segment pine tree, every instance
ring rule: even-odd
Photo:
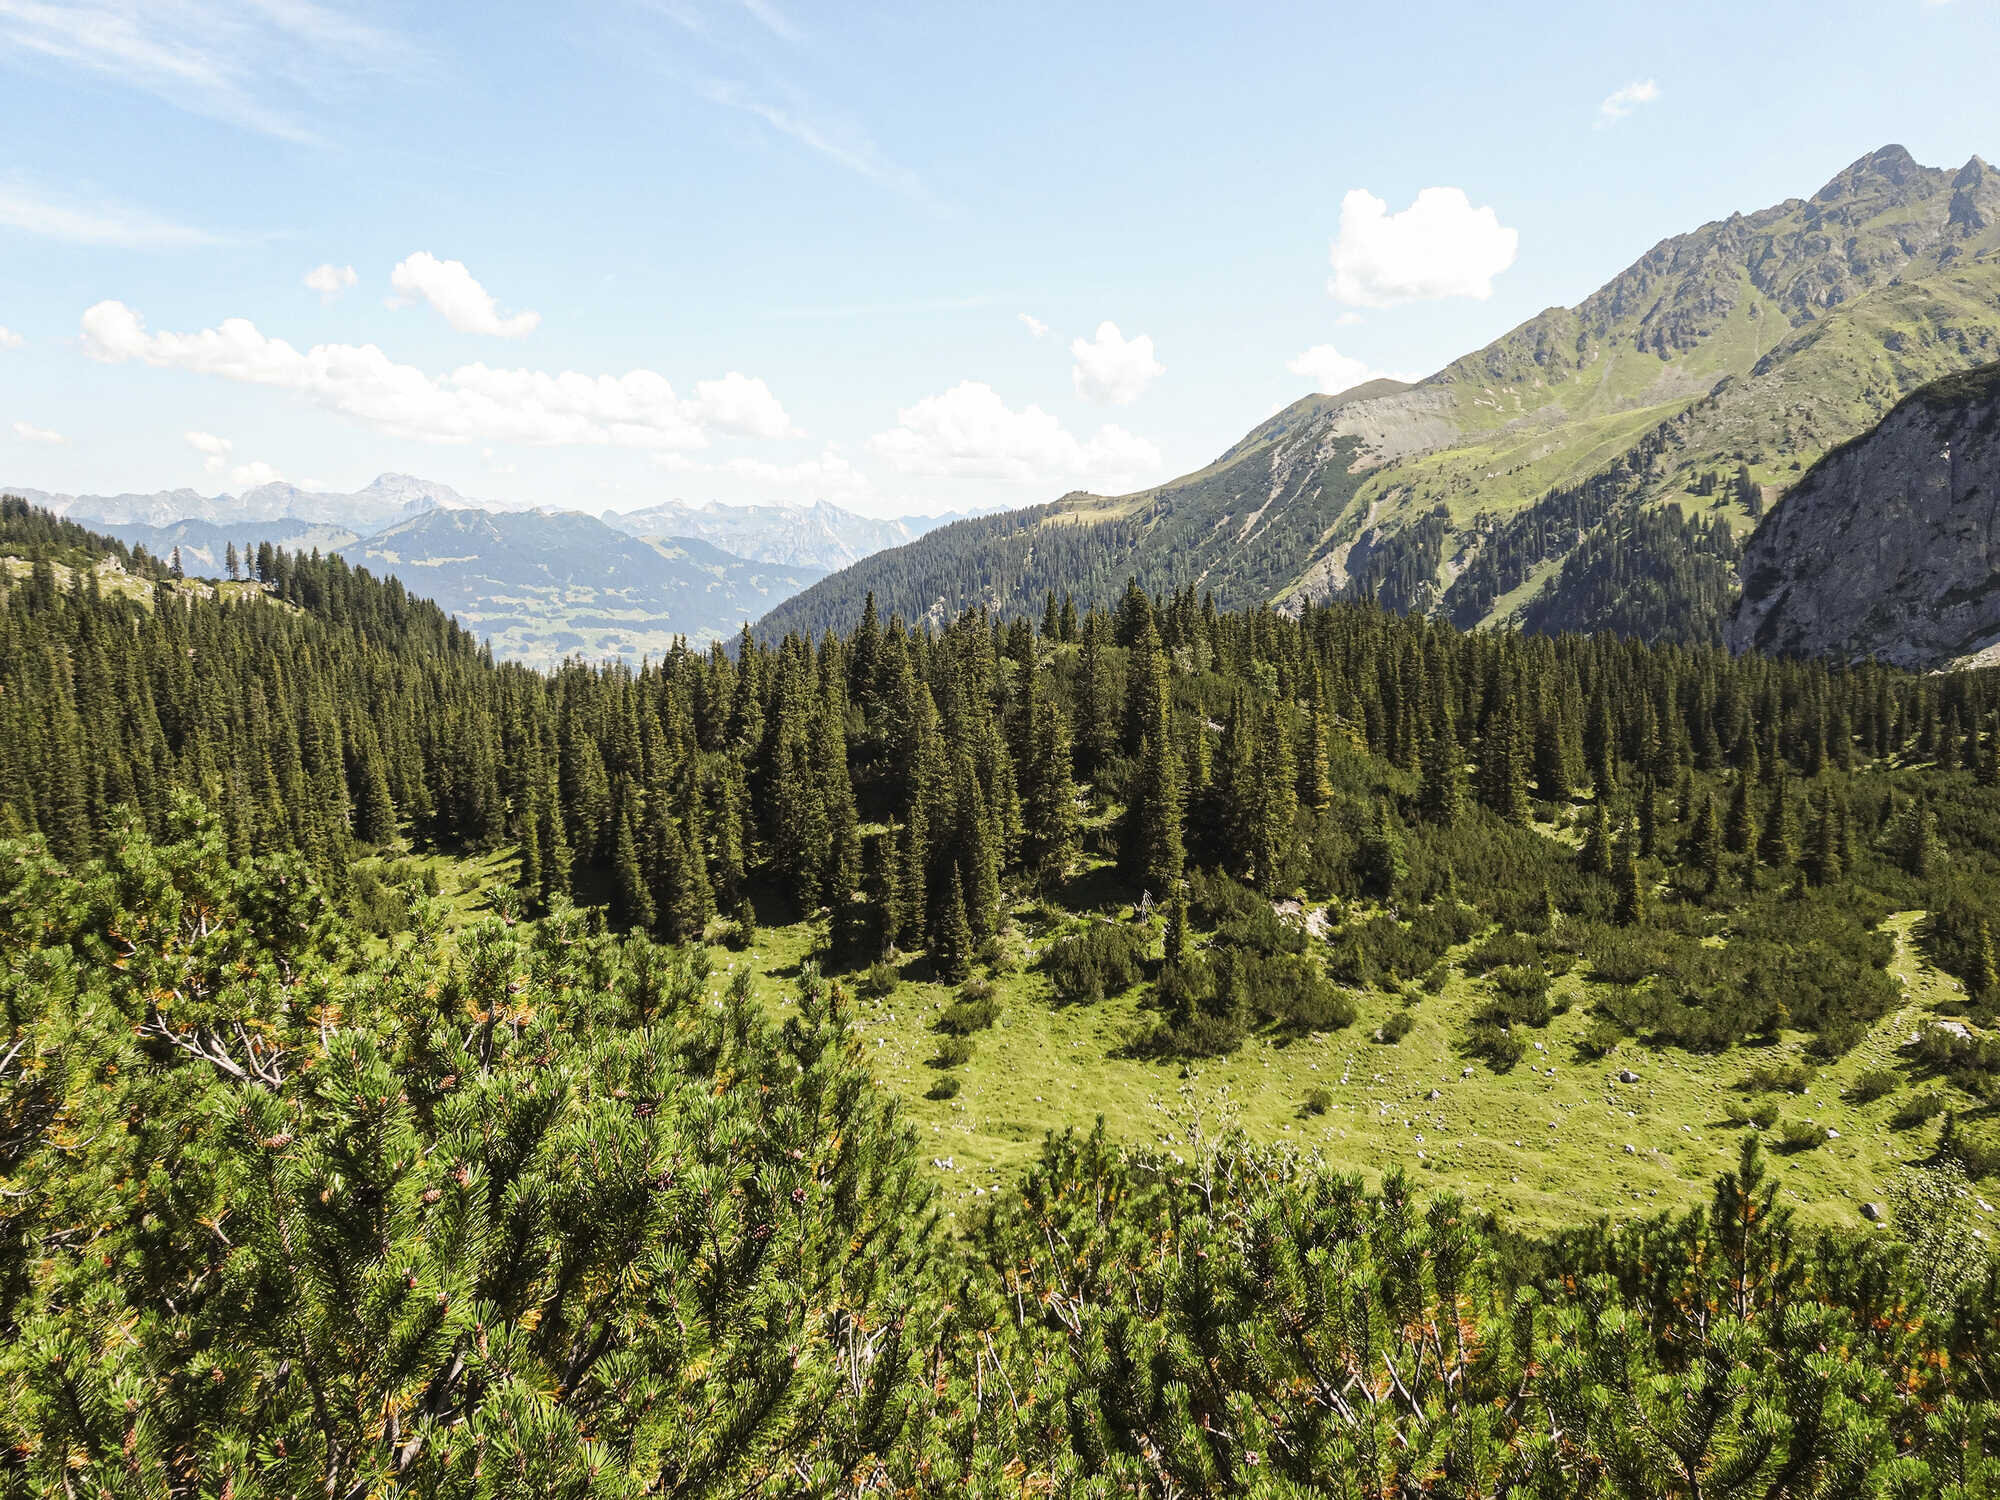
[[[1724,829],[1725,846],[1731,854],[1746,855],[1756,848],[1758,829],[1751,799],[1751,786],[1754,779],[1754,772],[1747,768],[1739,772],[1734,784],[1731,803]]]
[[[1291,749],[1289,726],[1278,704],[1268,704],[1261,721],[1254,758],[1255,822],[1252,831],[1252,863],[1254,884],[1268,896],[1281,895],[1291,863],[1297,809],[1295,761]]]
[[[1462,816],[1465,794],[1462,752],[1451,723],[1448,705],[1425,746],[1418,798],[1419,811],[1427,821],[1439,827],[1448,829],[1456,826]]]
[[[1617,875],[1618,896],[1615,917],[1618,925],[1629,926],[1636,925],[1643,920],[1645,907],[1645,893],[1635,853],[1635,835],[1628,825],[1625,836],[1620,841]]]
[[[1080,853],[1080,831],[1068,720],[1059,704],[1040,698],[1035,706],[1036,720],[1026,795],[1023,800],[1023,861],[1039,886],[1050,887],[1064,879]]]
[[[1798,838],[1786,777],[1781,772],[1773,788],[1767,808],[1764,826],[1757,845],[1757,857],[1772,869],[1783,869],[1796,863],[1798,858]]]
[[[1402,841],[1397,831],[1386,800],[1378,798],[1375,803],[1370,826],[1360,845],[1357,867],[1363,890],[1385,904],[1394,902],[1407,874]]]
[[[649,930],[656,921],[656,907],[642,872],[628,805],[621,796],[615,819],[613,867],[614,913],[623,924],[634,929]]]
[[[962,871],[954,861],[943,884],[943,899],[938,905],[934,927],[928,939],[928,947],[934,975],[941,982],[955,984],[965,979],[971,970],[973,951],[973,936],[963,895]]]
[[[1600,800],[1594,806],[1591,824],[1581,852],[1581,866],[1590,873],[1605,877],[1613,876],[1615,866],[1614,843],[1609,807]]]

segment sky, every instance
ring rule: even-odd
[[[1036,503],[1078,488],[1118,494],[1200,467],[1288,401],[1383,374],[1422,377],[1551,305],[1576,303],[1666,235],[1812,191],[1860,154],[1895,141],[1932,166],[2000,154],[2000,11],[1991,0],[1818,0],[1811,4],[1131,4],[883,5],[871,0],[612,0],[400,6],[304,0],[0,0],[0,484],[63,492],[230,491],[278,478],[312,489],[355,490],[383,471],[410,472],[497,501],[621,511],[666,500],[836,504],[879,515]]]

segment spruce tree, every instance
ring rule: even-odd
[[[1635,835],[1629,825],[1625,835],[1620,841],[1617,876],[1618,895],[1615,916],[1618,925],[1631,926],[1643,921],[1645,905],[1645,892],[1635,853]]]
[[[1386,905],[1394,901],[1407,874],[1402,841],[1396,829],[1387,800],[1378,798],[1375,803],[1370,825],[1360,845],[1357,870],[1364,890]]]
[[[1461,748],[1451,726],[1450,711],[1447,705],[1425,746],[1418,798],[1419,809],[1425,820],[1439,827],[1448,829],[1456,826],[1463,813],[1465,790]]]
[[[622,797],[615,818],[613,873],[614,913],[622,923],[634,929],[648,930],[655,924],[657,911],[642,870],[628,805]]]

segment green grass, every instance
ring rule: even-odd
[[[1160,1143],[1188,1089],[1212,1120],[1231,1114],[1253,1138],[1319,1149],[1331,1164],[1375,1180],[1396,1165],[1525,1229],[1547,1228],[1599,1216],[1630,1217],[1706,1203],[1716,1175],[1735,1161],[1743,1131],[1724,1116],[1751,1070],[1801,1061],[1803,1037],[1706,1056],[1628,1039],[1605,1059],[1588,1059],[1579,1046],[1598,986],[1573,973],[1554,982],[1552,996],[1569,1008],[1529,1039],[1527,1056],[1505,1075],[1460,1055],[1458,1045],[1487,988],[1454,970],[1443,991],[1411,1007],[1413,1028],[1397,1045],[1375,1043],[1375,1029],[1405,1002],[1389,993],[1361,994],[1352,1028],[1293,1039],[1255,1036],[1231,1057],[1182,1063],[1122,1055],[1142,1016],[1143,985],[1094,1005],[1061,1005],[1031,964],[993,978],[1000,1018],[979,1034],[954,1098],[934,1100],[939,1017],[956,989],[924,980],[920,958],[889,998],[854,1000],[854,1037],[880,1083],[899,1097],[937,1174],[959,1211],[974,1211],[993,1186],[1007,1187],[1034,1158],[1046,1133],[1103,1119],[1116,1140]],[[1963,990],[1920,958],[1910,936],[1921,912],[1891,917],[1906,1004],[1876,1024],[1850,1055],[1820,1070],[1804,1096],[1777,1095],[1779,1121],[1766,1135],[1785,1201],[1813,1222],[1861,1227],[1860,1204],[1882,1197],[1896,1169],[1930,1151],[1935,1125],[1897,1132],[1890,1118],[1922,1088],[1905,1071],[1893,1092],[1862,1106],[1844,1096],[1861,1072],[1899,1065],[1899,1048],[1922,1019]],[[715,951],[715,994],[749,964],[755,993],[777,1013],[792,1003],[799,967],[811,955],[811,929],[803,924],[762,929],[752,952]],[[510,860],[496,855],[474,863],[430,855],[459,921],[481,913],[481,886],[509,877]],[[1797,1155],[1774,1149],[1784,1124],[1801,1119],[1837,1131],[1838,1137]],[[1017,961],[1050,932],[1024,919],[1012,924],[1004,942]],[[1316,1087],[1332,1096],[1326,1113],[1308,1116],[1302,1106]],[[1638,1073],[1638,1084],[1617,1083],[1619,1069]]]

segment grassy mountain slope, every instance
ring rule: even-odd
[[[1097,598],[1132,574],[1153,590],[1195,584],[1226,604],[1371,596],[1396,609],[1443,612],[1465,625],[1515,619],[1544,628],[1650,629],[1698,639],[1720,638],[1713,576],[1733,577],[1735,537],[1819,455],[1863,430],[1919,384],[2000,356],[2000,176],[1976,157],[1956,172],[1924,167],[1895,145],[1859,159],[1815,193],[1665,240],[1575,307],[1550,309],[1415,386],[1377,385],[1296,402],[1205,469],[1149,491],[1117,498],[1081,496],[945,532],[841,572],[767,617],[767,629],[847,623],[871,588],[883,606],[913,616],[975,604],[1033,610],[1048,587]],[[1640,613],[1621,610],[1604,580],[1612,573],[1656,573],[1692,550],[1700,579]],[[1709,483],[1747,468],[1752,490]],[[1639,523],[1643,510],[1669,510],[1677,522]],[[1594,540],[1576,569],[1562,564]],[[1057,527],[1080,529],[1053,545]]]

